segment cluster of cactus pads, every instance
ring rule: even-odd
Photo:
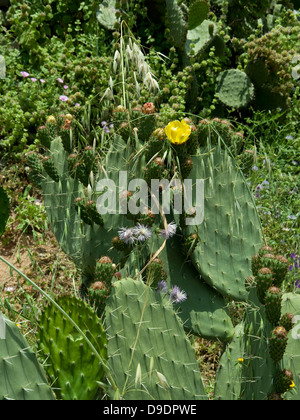
[[[264,245],[262,229],[252,196],[242,173],[233,156],[243,146],[243,135],[235,132],[229,122],[224,120],[186,121],[192,133],[187,143],[174,145],[168,140],[152,103],[129,110],[119,105],[110,116],[116,130],[108,138],[107,153],[95,144],[81,147],[75,145],[76,125],[70,116],[49,119],[39,131],[41,142],[40,155],[32,153],[28,156],[32,179],[41,187],[51,228],[64,252],[72,259],[82,273],[82,284],[79,291],[80,299],[66,296],[48,305],[39,317],[37,346],[53,391],[57,399],[89,399],[98,398],[123,399],[207,399],[197,361],[186,333],[224,342],[224,351],[217,374],[214,399],[270,399],[297,398],[299,391],[299,360],[296,340],[292,338],[293,321],[300,311],[299,295],[285,294],[280,290],[288,268],[285,258],[274,256]],[[194,193],[189,208],[177,215],[172,204],[170,214],[155,214],[149,206],[137,214],[109,213],[99,215],[96,202],[103,192],[97,191],[97,182],[112,180],[119,186],[119,174],[122,170],[127,172],[128,180],[143,179],[151,186],[151,178],[189,180],[196,186],[198,180],[204,180],[204,212],[198,224],[187,224],[185,220],[198,216],[202,210]],[[228,309],[228,301],[246,302],[243,322],[234,328]],[[126,189],[121,196],[128,205],[138,192]],[[182,299],[170,299],[170,289],[182,290]],[[171,189],[173,199],[184,191],[174,185]],[[5,398],[8,393],[3,391],[0,397]],[[67,123],[69,134],[65,133]]]
[[[246,311],[243,323],[236,327],[236,336],[228,346],[221,359],[217,375],[216,398],[221,399],[270,400],[299,399],[299,343],[293,331],[300,308],[300,295],[291,293],[283,293],[282,286],[288,270],[289,265],[287,259],[282,256],[275,255],[270,247],[264,245],[252,259],[253,278],[249,279],[250,291],[248,302],[249,306]],[[225,377],[232,377],[225,384]]]

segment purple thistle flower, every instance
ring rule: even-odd
[[[120,240],[129,245],[133,245],[136,240],[136,238],[134,234],[133,229],[131,228],[122,227],[118,233],[119,235]]]
[[[161,230],[161,235],[165,238],[163,239],[168,239],[175,235],[177,229],[177,225],[173,222],[171,222],[167,227],[167,233],[165,229]]]
[[[148,227],[139,223],[138,223],[136,227],[133,228],[133,233],[136,237],[137,240],[141,242],[144,242],[149,239],[152,235],[151,229]]]
[[[172,303],[180,303],[186,300],[187,298],[187,296],[185,292],[181,290],[180,289],[178,286],[174,286],[171,291],[170,294],[170,299]]]

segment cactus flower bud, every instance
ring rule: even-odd
[[[52,115],[50,115],[47,119],[47,123],[51,123],[55,124],[56,122],[56,118]]]
[[[145,103],[142,109],[142,112],[145,114],[154,114],[156,112],[155,107],[155,105],[151,102],[147,103]]]

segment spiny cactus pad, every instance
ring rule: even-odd
[[[39,320],[38,339],[38,346],[46,361],[45,366],[47,372],[53,384],[53,389],[59,399],[68,400],[89,400],[95,397],[99,388],[97,381],[101,381],[104,371],[99,359],[90,347],[85,339],[74,326],[55,305],[51,303],[44,310],[41,315]],[[106,359],[106,338],[102,324],[92,309],[82,301],[70,296],[64,296],[58,298],[56,302],[72,319],[84,333],[104,360]]]
[[[193,0],[189,8],[188,29],[190,30],[195,28],[203,22],[207,17],[209,10],[209,5],[207,1],[205,0]]]
[[[268,339],[271,335],[271,331],[273,327],[266,318],[264,306],[258,300],[255,287],[250,289],[248,301],[249,305],[246,310],[243,322],[243,334],[240,335],[240,340],[237,346],[241,354],[238,358],[243,358],[241,365],[236,359],[235,372],[236,381],[240,383],[241,388],[240,399],[246,400],[266,400],[271,393],[274,392],[273,385],[273,380],[274,376],[277,372],[277,366],[271,358],[269,354]],[[234,363],[231,364],[233,370]]]
[[[186,256],[180,252],[181,246],[180,237],[176,235],[168,240],[165,247],[159,256],[162,259],[170,287],[176,285],[187,293],[187,299],[176,306],[178,306],[178,314],[181,319],[186,329],[206,339],[217,339],[225,342],[230,340],[234,333],[234,328],[227,309],[225,300],[222,295],[205,283],[191,262],[186,260]],[[159,249],[162,244],[162,240],[152,238],[152,243],[155,249]]]
[[[252,197],[245,180],[240,171],[236,166],[234,160],[219,145],[214,148],[201,149],[203,154],[192,157],[194,165],[189,177],[195,184],[197,179],[204,180],[204,208],[198,207],[198,211],[204,211],[204,218],[203,223],[197,226],[182,226],[186,237],[194,233],[199,235],[200,240],[191,256],[192,261],[206,282],[225,296],[229,296],[240,301],[247,299],[247,294],[245,286],[245,279],[251,275],[251,264],[252,256],[256,254],[262,245],[262,231],[260,221]],[[196,207],[197,203],[194,196],[192,205]]]
[[[170,31],[170,36],[175,46],[182,47],[184,43],[186,35],[187,27],[184,17],[183,11],[179,5],[177,0],[166,0],[166,7],[167,13],[168,27]]]
[[[288,342],[286,350],[283,359],[283,363],[285,368],[293,371],[295,387],[285,394],[285,400],[300,400],[300,357],[298,356],[299,352],[300,344],[300,295],[298,294],[288,293],[283,295],[282,310],[282,314],[288,313],[292,313],[294,316],[294,324],[288,335]]]
[[[120,226],[129,225],[130,223],[124,215],[113,215],[109,214],[103,215],[103,227],[91,222],[92,226],[82,222],[74,205],[76,199],[84,196],[84,189],[82,184],[76,179],[72,179],[68,170],[68,154],[64,149],[60,138],[57,138],[51,142],[51,155],[60,177],[60,181],[56,183],[48,176],[42,184],[46,209],[51,228],[64,252],[79,266],[85,265],[90,268],[94,266],[97,259],[104,255],[108,254],[114,261],[118,262],[119,255],[111,246],[111,241],[117,234]],[[118,185],[119,170],[126,170],[128,161],[126,159],[130,153],[130,149],[125,150],[125,144],[121,141],[114,144],[107,159],[106,170],[107,177],[112,180]],[[106,178],[106,174],[101,174],[102,179]],[[98,174],[94,174],[95,179]]]
[[[228,343],[223,353],[218,367],[215,386],[214,395],[214,400],[238,400],[240,396],[241,391],[242,377],[243,363],[245,363],[244,356],[245,351],[243,338],[244,334],[244,324],[242,323],[236,326],[232,341]]]
[[[17,326],[6,318],[0,313],[0,400],[54,400],[54,396],[47,381],[45,373],[38,361],[35,354],[22,334]]]
[[[196,55],[200,53],[210,45],[215,38],[216,26],[213,22],[208,20],[204,20],[201,24],[192,29],[187,31],[187,37],[185,45],[185,50],[188,56]]]
[[[111,367],[122,398],[130,400],[140,399],[149,400],[162,400],[177,399],[184,400],[207,399],[204,390],[200,373],[191,344],[186,336],[181,322],[175,313],[171,303],[163,298],[140,280],[124,279],[115,283],[115,287],[106,307],[106,323],[108,338],[108,362]]]
[[[248,303],[252,305],[247,308],[243,322],[238,327],[232,342],[228,343],[220,362],[216,379],[215,398],[222,399],[264,400],[278,398],[276,393],[289,391],[282,396],[285,400],[299,400],[300,385],[299,380],[300,364],[298,355],[299,351],[300,326],[296,324],[287,336],[288,340],[286,349],[283,358],[280,362],[274,361],[269,353],[270,347],[270,339],[273,333],[274,326],[267,319],[264,306],[258,301],[255,287],[250,290]],[[295,317],[300,316],[300,296],[292,293],[283,294],[282,313],[294,313]],[[292,371],[294,386],[283,389],[278,387],[278,376],[282,368]],[[278,353],[278,346],[273,342],[274,348],[274,352]]]
[[[250,102],[253,98],[254,94],[254,87],[252,83],[247,74],[239,70],[231,69],[232,70],[227,70],[221,73],[220,74],[217,79],[217,84],[216,93],[221,102],[230,107],[239,108],[246,107]]]

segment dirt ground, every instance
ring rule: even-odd
[[[68,293],[78,287],[78,274],[75,266],[71,260],[67,257],[59,247],[53,235],[49,232],[44,242],[35,242],[31,236],[24,236],[15,241],[9,241],[5,246],[5,235],[0,244],[0,255],[11,264],[33,281],[41,288],[47,292],[52,292],[56,295]],[[8,298],[13,301],[19,294],[21,290],[34,295],[35,299],[40,294],[22,277],[1,260],[0,263],[0,299]]]

